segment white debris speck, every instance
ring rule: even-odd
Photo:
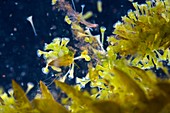
[[[9,16],[10,17],[14,16],[13,15],[12,12]]]
[[[13,36],[15,34],[11,33],[10,36]]]
[[[21,86],[24,86],[24,84],[25,83],[21,82]]]
[[[18,5],[18,2],[15,2],[15,5]]]
[[[16,31],[17,31],[17,28],[15,26],[13,30]]]

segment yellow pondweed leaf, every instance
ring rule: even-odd
[[[45,87],[45,85],[41,80],[40,82],[40,87],[42,94],[42,98],[54,100],[54,99],[52,95],[48,89],[46,85]]]
[[[93,101],[92,100],[89,96],[83,94],[85,93],[81,92],[70,86],[65,83],[61,82],[56,80],[55,82],[57,86],[59,86],[68,96],[81,105],[91,105],[89,104]]]
[[[32,103],[34,107],[35,108],[39,110],[40,112],[41,113],[68,113],[70,112],[65,109],[65,108],[55,101],[51,99],[34,99]]]
[[[165,97],[163,95],[159,95],[154,98],[148,101],[150,102],[146,103],[146,108],[144,109],[143,110],[141,113],[163,113],[165,112],[161,112],[166,105],[167,105],[167,101]],[[168,113],[167,111],[166,113]]]
[[[130,76],[131,75],[129,75],[118,68],[116,67],[115,67],[112,69],[113,73],[114,75],[115,73],[115,79],[119,81],[120,81],[122,82],[118,84],[124,86],[124,90],[128,92],[132,92],[134,95],[136,97],[140,100],[142,101],[146,101],[147,100],[146,96],[144,92],[139,86]]]
[[[40,82],[40,87],[42,94],[42,98],[36,99],[33,100],[32,105],[35,106],[33,107],[37,109],[42,113],[69,113],[63,106],[56,102],[56,99],[55,101],[52,95],[45,84],[41,81]]]
[[[16,107],[20,108],[31,109],[32,109],[31,103],[29,101],[25,93],[21,87],[13,80],[12,82],[12,86],[14,91],[14,96],[16,103]]]
[[[166,81],[162,81],[157,83],[157,85],[160,89],[162,91],[165,93],[167,97],[169,97],[170,95],[170,81],[168,80]],[[168,98],[169,101],[170,104],[170,99]],[[167,101],[167,100],[166,99],[166,101]]]
[[[90,113],[92,112],[95,113],[120,113],[120,106],[114,102],[112,101],[107,100],[105,101],[106,100],[100,101],[95,101],[91,99],[91,98],[87,96],[83,93],[66,84],[58,81],[55,81],[56,85],[57,85],[71,98],[79,104],[83,106],[83,105],[87,105],[86,106]],[[82,109],[83,111],[83,108]]]
[[[140,76],[140,80],[141,78],[142,82],[146,82],[153,83],[155,81],[152,81],[146,72],[146,71],[143,70],[137,67],[133,66],[129,66],[129,68],[133,70],[136,74],[139,78]],[[156,78],[156,74],[155,77],[153,78]]]
[[[133,71],[137,78],[138,79],[140,79],[140,83],[143,84],[151,86],[153,89],[152,85],[153,87],[157,81],[157,78],[155,74],[150,71],[145,71],[137,67],[131,66],[129,66],[130,69],[129,70]]]
[[[121,107],[116,103],[112,101],[106,100],[101,100],[103,101],[99,101],[93,102],[91,106],[90,107],[91,110],[95,113],[121,113]]]

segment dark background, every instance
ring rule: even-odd
[[[46,75],[42,73],[41,68],[45,66],[45,63],[42,57],[39,58],[37,55],[37,50],[39,49],[43,50],[44,43],[50,43],[55,36],[64,37],[68,37],[72,40],[72,35],[71,31],[70,26],[65,23],[64,20],[65,13],[61,11],[60,12],[52,10],[51,0],[0,0],[0,86],[4,88],[7,92],[7,89],[11,88],[11,80],[13,79],[17,81],[25,90],[28,82],[32,82],[36,86],[40,80],[44,81],[54,73],[50,73]],[[132,4],[127,0],[103,0],[103,13],[98,13],[96,6],[97,0],[75,0],[76,11],[81,12],[81,4],[85,4],[84,14],[87,11],[93,11],[94,15],[89,21],[95,23],[99,24],[99,26],[104,26],[107,28],[106,35],[110,35],[113,30],[113,25],[119,20],[121,20],[121,16],[123,16],[127,13],[129,9],[133,9]],[[38,35],[35,36],[32,28],[30,23],[27,21],[27,17],[33,15],[33,21],[36,31]],[[143,0],[137,1],[141,4]],[[73,40],[70,44],[74,44]],[[98,29],[96,29],[95,32],[98,32]],[[34,87],[36,89],[39,87]],[[50,78],[48,82],[51,80]]]

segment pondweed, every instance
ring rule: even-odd
[[[99,35],[93,36],[90,31],[91,28],[99,26],[97,25],[86,21],[87,16],[85,16],[73,10],[69,3],[64,0],[53,0],[52,3],[56,8],[66,12],[65,21],[71,26],[74,36],[79,42],[76,46],[80,48],[80,55],[76,56],[74,48],[68,47],[69,39],[67,38],[55,38],[50,44],[46,44],[44,50],[38,50],[38,56],[43,55],[47,65],[43,70],[44,73],[48,73],[50,66],[55,72],[58,77],[57,72],[63,72],[62,79],[55,81],[56,86],[66,93],[68,97],[64,98],[61,98],[61,103],[58,103],[51,94],[47,87],[40,80],[40,87],[42,94],[31,101],[27,99],[26,95],[20,87],[13,80],[13,89],[14,91],[9,98],[5,93],[1,93],[0,104],[1,102],[0,111],[4,113],[9,113],[13,112],[22,113],[94,113],[170,113],[170,89],[169,70],[168,70],[170,55],[170,33],[169,31],[170,25],[169,21],[170,17],[170,0],[165,0],[147,1],[146,4],[138,5],[137,3],[133,3],[135,10],[133,11],[129,11],[127,15],[123,17],[121,22],[117,22],[114,27],[113,35],[108,37],[108,46],[106,51],[103,46],[104,31],[107,30],[103,27],[100,28],[101,36]],[[74,61],[79,59],[85,59],[88,63],[88,72],[86,76],[82,78],[74,76]],[[167,79],[158,78],[155,73],[150,70],[154,67],[156,70],[161,68],[164,72]],[[64,82],[67,77],[72,78],[76,77],[76,85],[71,87]],[[90,82],[90,92],[81,90]],[[64,73],[61,67],[69,67],[68,73]],[[163,62],[166,62],[167,66],[163,65]],[[86,26],[86,28],[82,27],[82,24]]]

